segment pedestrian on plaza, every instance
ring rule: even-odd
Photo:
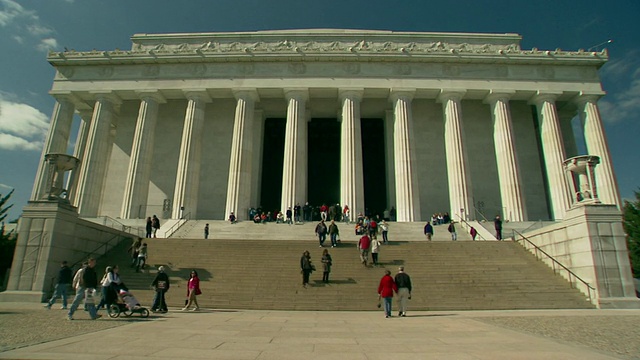
[[[381,245],[380,241],[376,238],[372,238],[374,239],[371,239],[371,254],[374,267],[378,265],[378,258],[379,252]]]
[[[148,217],[146,221],[146,233],[145,238],[151,238],[153,229],[152,226],[153,222],[151,218],[152,217]]]
[[[67,317],[69,320],[73,320],[73,315],[80,303],[84,299],[85,293],[85,289],[83,281],[83,274],[88,265],[88,261],[84,261],[80,269],[77,270],[73,278],[72,283],[72,287],[75,289],[76,293],[68,312]]]
[[[153,238],[157,238],[157,232],[160,228],[160,221],[155,214],[152,218],[153,237]]]
[[[208,239],[209,235],[209,225],[207,222],[204,228],[204,239]]]
[[[433,225],[432,227],[431,223],[427,222],[427,223],[424,228],[424,233],[428,241],[431,241],[434,233]]]
[[[61,309],[67,309],[67,293],[70,286],[72,282],[72,276],[73,274],[71,268],[69,268],[67,261],[62,261],[60,270],[59,271],[53,295],[45,306],[47,309],[51,309],[57,298],[62,297],[62,305]]]
[[[389,226],[387,222],[383,219],[380,224],[380,228],[383,240],[383,243],[388,243],[388,234]]]
[[[319,247],[323,247],[323,244],[326,239],[327,229],[327,227],[324,220],[321,220],[317,225],[315,229],[315,233],[319,240]]]
[[[329,275],[331,271],[332,264],[332,260],[331,256],[328,251],[328,249],[324,249],[323,251],[321,260],[323,268],[323,282],[325,283],[329,283]]]
[[[170,284],[169,278],[165,271],[164,265],[158,268],[158,272],[152,283],[155,293],[151,310],[152,312],[158,311],[166,313],[168,310],[165,298],[165,293],[169,290]]]
[[[398,289],[397,291],[399,304],[399,316],[406,317],[407,303],[411,298],[411,294],[412,288],[410,276],[404,272],[404,268],[402,265],[399,270],[394,279],[396,285]]]
[[[190,311],[198,311],[199,307],[197,299],[197,296],[202,294],[199,285],[199,280],[198,275],[195,269],[191,271],[187,286],[187,297],[188,301],[182,311],[187,311],[192,305],[196,306]]]
[[[360,252],[360,258],[362,263],[365,267],[367,266],[368,256],[370,250],[371,244],[371,240],[369,236],[365,233],[360,239],[358,243],[358,248]]]
[[[449,223],[448,230],[451,235],[452,241],[456,241],[457,239],[457,235],[454,223],[456,222],[452,221]]]
[[[116,295],[122,282],[119,276],[119,269],[117,265],[113,266],[108,266],[105,268],[105,272],[101,281],[100,284],[102,287],[102,297],[97,307],[97,311],[104,307],[108,309],[110,305],[116,302]]]
[[[385,270],[385,275],[381,279],[379,284],[378,291],[379,296],[378,299],[382,298],[384,301],[384,309],[386,318],[391,318],[392,305],[393,293],[398,291],[397,285],[394,280],[391,276],[391,272],[389,270]]]
[[[499,215],[496,215],[495,219],[494,220],[494,225],[496,233],[496,239],[498,240],[502,240],[502,221]]]
[[[331,246],[332,248],[337,246],[337,239],[339,235],[339,229],[337,225],[334,220],[331,220],[328,230],[330,237],[331,242]]]
[[[477,230],[473,227],[471,227],[470,230],[470,234],[472,238],[473,241],[475,241],[478,234]]]
[[[310,255],[309,251],[305,250],[302,255],[301,260],[300,258],[300,263],[302,278],[302,284],[305,289],[309,283],[309,279],[310,275],[315,268],[316,267],[312,264]]]
[[[85,287],[85,294],[84,298],[85,302],[85,308],[89,313],[92,320],[96,320],[102,316],[98,314],[95,305],[94,298],[98,284],[98,280],[97,275],[95,269],[96,261],[93,257],[88,260],[88,264],[83,273],[82,280]],[[73,320],[71,313],[68,317],[69,320]]]

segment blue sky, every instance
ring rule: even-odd
[[[30,196],[45,134],[54,102],[48,94],[55,70],[46,62],[47,50],[61,51],[64,47],[80,51],[130,49],[130,35],[140,33],[205,32],[308,28],[339,28],[408,31],[517,33],[523,36],[522,48],[578,50],[589,48],[612,38],[614,42],[608,45],[610,60],[600,71],[604,88],[609,94],[599,102],[622,196],[631,199],[640,185],[640,152],[637,145],[640,130],[640,0],[588,1],[555,0],[528,1],[512,0],[415,1],[343,0],[308,1],[260,0],[132,0],[0,0],[0,160],[0,195],[16,188],[11,200],[15,205],[7,219],[16,219]]]

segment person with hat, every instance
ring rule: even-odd
[[[152,283],[155,293],[151,310],[153,312],[159,311],[160,312],[165,313],[168,311],[166,302],[165,297],[166,292],[169,290],[170,284],[169,278],[165,271],[165,267],[161,265],[158,269],[158,273]]]
[[[404,272],[404,267],[400,265],[398,272],[395,276],[394,280],[398,288],[397,292],[399,300],[399,316],[404,317],[406,316],[407,303],[410,298],[411,300],[411,294],[412,288],[410,276]]]

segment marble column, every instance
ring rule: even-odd
[[[354,217],[359,213],[365,213],[364,202],[364,186],[363,175],[362,152],[361,120],[360,115],[360,104],[364,90],[362,89],[341,89],[339,95],[342,105],[341,122],[340,181],[341,185],[340,200],[340,206],[348,205]]]
[[[80,164],[76,170],[79,174],[82,168],[82,162],[84,157],[85,151],[89,128],[91,123],[93,112],[92,110],[78,110],[80,120],[73,156],[81,160]],[[74,206],[78,207],[78,200],[76,195],[78,187],[74,186],[69,189],[69,186],[66,187],[70,190],[69,194],[70,201]]]
[[[600,95],[593,95],[581,93],[575,100],[584,128],[584,136],[588,154],[591,155],[596,155],[600,157],[600,164],[595,168],[596,184],[601,203],[616,205],[620,210],[622,205],[608,145],[597,103]]]
[[[461,101],[466,91],[461,90],[442,90],[438,97],[438,101],[443,104],[444,120],[445,152],[446,158],[450,205],[450,215],[453,220],[460,221],[459,216],[464,219],[474,219],[475,217],[471,182],[469,174],[468,162],[462,120]]]
[[[551,218],[555,220],[562,220],[566,211],[570,205],[570,200],[566,180],[563,169],[563,163],[566,157],[560,126],[555,103],[555,100],[559,94],[538,92],[530,101],[535,104],[537,109],[541,141],[548,183],[550,203],[552,214]]]
[[[258,101],[258,95],[255,89],[245,89],[241,90],[234,90],[234,95],[237,101],[235,112],[233,135],[232,139],[225,213],[225,219],[232,211],[239,220],[246,220],[251,199],[252,171],[253,147],[253,126],[255,102]]]
[[[93,116],[88,130],[87,139],[78,182],[78,197],[77,201],[79,214],[84,217],[97,217],[104,186],[104,181],[108,164],[110,151],[109,146],[110,142],[111,126],[115,116],[117,106],[121,104],[121,99],[111,92],[104,93],[95,93],[96,99],[94,107]]]
[[[526,211],[524,204],[523,193],[521,187],[521,178],[515,144],[511,114],[509,106],[509,98],[513,93],[491,91],[484,101],[490,104],[494,128],[494,144],[503,211],[503,219],[511,221],[523,221],[527,220]]]
[[[151,168],[154,161],[153,153],[156,125],[158,116],[159,104],[166,102],[165,98],[157,91],[149,92],[138,92],[138,95],[141,99],[132,146],[131,153],[124,191],[123,202],[120,216],[124,219],[131,219],[144,218],[145,214],[140,211],[141,207],[146,208],[148,196]]]
[[[66,155],[74,112],[74,105],[70,98],[71,93],[64,95],[58,95],[51,118],[49,129],[44,145],[31,197],[32,201],[40,199],[47,194],[46,183],[47,174],[45,160],[45,155],[51,153],[65,153]]]
[[[198,196],[200,172],[202,133],[204,122],[205,110],[206,104],[212,100],[205,90],[188,90],[184,92],[188,102],[185,117],[178,163],[173,203],[172,218],[177,219],[190,214],[193,219],[197,216]]]
[[[390,98],[393,104],[394,118],[394,161],[395,169],[396,201],[397,221],[402,222],[421,221],[420,206],[419,187],[415,167],[415,149],[413,133],[413,124],[411,103],[415,90],[413,89],[391,89]]]
[[[255,110],[254,115],[254,120],[253,137],[254,141],[253,148],[252,173],[252,181],[251,194],[250,207],[256,207],[260,205],[261,193],[262,170],[263,152],[264,128],[264,112],[261,110]]]
[[[394,150],[394,112],[388,109],[385,113],[384,125],[385,137],[385,167],[387,190],[387,204],[386,209],[390,210],[391,206],[396,206],[395,175]]]
[[[307,133],[307,123],[305,105],[308,98],[308,89],[285,89],[285,94],[288,104],[285,134],[283,173],[282,185],[281,210],[284,214],[288,207],[293,208],[296,203],[304,204],[306,193]]]

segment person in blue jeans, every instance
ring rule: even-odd
[[[72,280],[72,271],[69,267],[67,261],[63,261],[61,264],[61,268],[58,275],[57,282],[55,286],[54,294],[45,306],[47,309],[51,309],[51,307],[55,302],[57,298],[62,297],[62,309],[67,309],[67,291],[71,284]]]
[[[68,312],[67,317],[69,320],[73,320],[73,315],[78,307],[80,303],[84,298],[85,294],[85,289],[82,278],[85,270],[88,265],[88,260],[82,264],[82,266],[75,274],[72,281],[72,287],[76,290],[76,294],[72,302]]]
[[[95,320],[101,317],[97,312],[93,298],[95,293],[95,291],[98,286],[98,280],[97,275],[95,269],[96,261],[93,257],[88,260],[88,264],[83,273],[82,279],[85,290],[84,289],[85,308],[89,313],[92,320]],[[72,314],[67,316],[69,320],[73,320]]]

